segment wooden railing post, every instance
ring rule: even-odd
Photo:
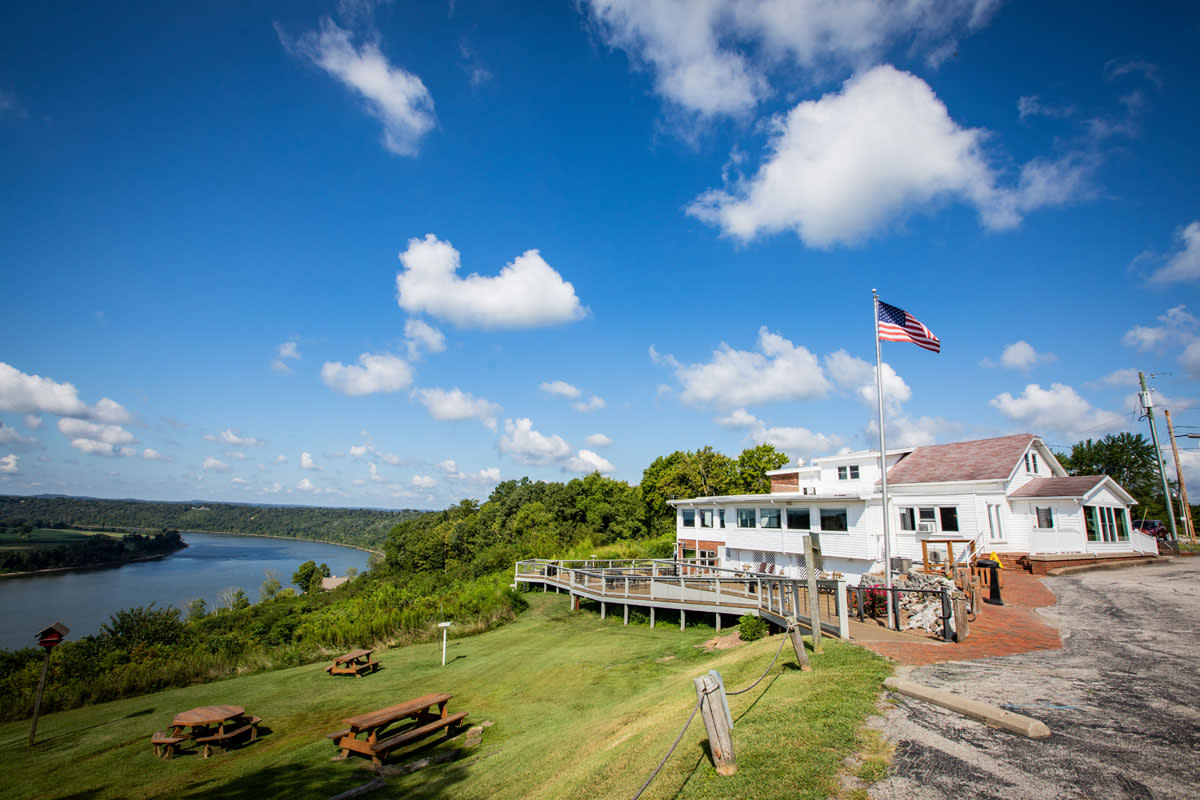
[[[700,706],[700,712],[704,721],[714,765],[718,774],[724,776],[733,775],[738,771],[732,741],[731,721],[723,688],[714,671],[709,674],[695,678],[694,682]]]

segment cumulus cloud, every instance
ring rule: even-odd
[[[31,430],[39,430],[44,426],[44,422],[41,416],[34,414],[26,414],[24,418],[24,422],[27,428]]]
[[[0,421],[0,445],[19,450],[24,450],[36,448],[41,446],[41,442],[36,437],[28,437],[21,434],[15,429]]]
[[[1179,248],[1167,258],[1164,264],[1150,275],[1148,283],[1152,285],[1161,286],[1188,281],[1193,281],[1200,277],[1200,221],[1194,221],[1177,233]]]
[[[580,397],[581,391],[576,387],[562,380],[556,380],[551,382],[544,382],[539,385],[539,390],[552,394],[558,395],[572,399]]]
[[[802,427],[771,427],[761,426],[750,435],[756,444],[770,444],[783,451],[793,460],[805,459],[835,451],[845,443],[840,436],[817,433]]]
[[[825,367],[830,377],[839,388],[850,391],[868,408],[877,409],[877,386],[875,365],[864,360],[850,355],[844,350],[838,350],[825,358]],[[885,413],[890,415],[899,412],[900,407],[912,397],[912,390],[886,361],[882,366],[882,371],[885,405]]]
[[[611,462],[591,450],[580,449],[577,454],[566,461],[564,465],[564,471],[582,474],[589,474],[593,472],[598,472],[605,474],[615,472],[615,468]]]
[[[230,470],[230,466],[226,463],[214,457],[207,457],[203,463],[202,469],[206,471],[222,472],[226,472]]]
[[[1062,106],[1048,105],[1042,102],[1037,95],[1019,97],[1018,110],[1020,119],[1024,120],[1031,117],[1042,116],[1054,119],[1063,119],[1073,115],[1076,109],[1072,106]]]
[[[1200,380],[1200,340],[1193,342],[1186,347],[1179,358],[1179,362],[1193,379]]]
[[[412,392],[413,397],[426,406],[431,416],[439,420],[454,421],[477,419],[490,429],[495,430],[497,426],[496,416],[503,409],[498,405],[456,388],[450,391],[439,389],[419,389]]]
[[[303,478],[298,483],[296,488],[302,491],[314,493],[319,491],[308,478]]]
[[[1155,326],[1136,325],[1124,334],[1121,343],[1145,351],[1156,350],[1171,344],[1190,343],[1196,339],[1196,330],[1200,321],[1188,311],[1183,304],[1170,309],[1157,318],[1161,325]]]
[[[0,459],[0,474],[17,474],[19,470],[18,464],[19,460],[19,456],[15,454],[11,453]]]
[[[444,334],[424,321],[416,319],[408,319],[405,325],[405,339],[410,359],[417,360],[423,353],[433,353],[442,352],[447,348]]]
[[[748,412],[743,408],[738,408],[725,415],[715,418],[714,422],[722,427],[733,429],[751,428],[756,427],[762,424],[756,417]]]
[[[300,360],[302,357],[298,350],[298,343],[295,341],[288,341],[279,345],[277,349],[277,358],[272,361],[271,366],[273,370],[282,374],[289,374],[292,370],[285,360]]]
[[[585,442],[591,447],[598,448],[611,446],[613,442],[612,438],[601,433],[595,433],[586,437]]]
[[[923,416],[915,419],[901,414],[887,416],[887,448],[913,447],[933,444],[960,436],[964,428],[963,424],[938,417]],[[878,422],[873,418],[867,426],[867,436],[873,438],[873,446],[878,448]]]
[[[104,423],[121,425],[132,421],[132,415],[118,403],[108,398],[102,398],[95,406],[91,408],[87,416],[91,419]]]
[[[564,323],[580,319],[586,312],[575,293],[573,286],[545,262],[537,250],[529,250],[503,267],[498,276],[486,277],[474,273],[464,278],[459,276],[460,254],[449,242],[442,242],[430,233],[423,239],[411,239],[406,250],[399,255],[403,268],[396,278],[398,305],[410,313],[424,313],[446,320],[460,328],[507,329],[537,327]]]
[[[143,460],[156,461],[163,461],[170,460],[154,448],[145,448],[142,454]]]
[[[682,365],[669,356],[659,357],[677,365],[674,372],[682,387],[681,398],[685,403],[698,406],[712,404],[724,409],[780,401],[806,400],[823,397],[829,392],[830,385],[819,364],[816,356],[763,326],[759,331],[758,352],[736,350],[723,342],[708,363]]]
[[[1101,383],[1111,386],[1139,386],[1138,370],[1131,368],[1126,368],[1113,371],[1101,379]]]
[[[1071,387],[1060,383],[1055,383],[1045,390],[1038,384],[1028,384],[1021,395],[1015,397],[1010,393],[1002,393],[991,400],[990,404],[1006,417],[1032,433],[1055,432],[1078,438],[1107,432],[1123,427],[1126,418],[1119,414],[1094,407]]]
[[[288,50],[305,58],[339,80],[361,98],[367,111],[383,124],[382,144],[392,153],[408,156],[416,155],[421,138],[433,128],[436,122],[433,99],[427,88],[418,76],[390,63],[381,51],[378,42],[367,42],[356,49],[351,31],[341,28],[329,18],[322,18],[319,31],[306,33],[293,41],[276,26],[281,41]]]
[[[571,405],[577,412],[585,413],[604,408],[606,404],[604,400],[598,396],[594,395],[587,400],[575,402]]]
[[[465,473],[460,471],[455,461],[450,459],[440,462],[437,466],[443,473],[448,480],[481,486],[493,486],[500,481],[501,475],[499,468],[484,468],[474,473]]]
[[[688,213],[741,240],[792,230],[809,246],[855,245],[916,210],[955,200],[974,205],[987,229],[999,230],[1017,226],[1023,214],[1040,207],[1065,203],[1082,194],[1093,163],[1074,154],[1057,161],[1034,160],[1023,166],[1016,187],[1001,188],[983,153],[986,132],[959,126],[930,87],[918,77],[886,65],[876,67],[847,81],[841,92],[804,102],[772,122],[773,134],[763,163],[754,175],[702,194],[688,207]]]
[[[987,367],[1002,366],[1006,368],[1026,371],[1040,363],[1049,363],[1058,359],[1053,353],[1038,353],[1033,346],[1022,339],[1005,347],[1002,352],[999,363],[987,357],[981,361],[981,365]]]
[[[311,455],[309,452],[302,452],[300,460],[300,468],[306,470],[319,471],[321,468],[315,464]]]
[[[601,38],[611,47],[623,49],[637,66],[644,65],[653,73],[656,92],[671,103],[702,116],[745,115],[771,93],[770,76],[774,71],[792,76],[798,72],[817,75],[870,65],[898,41],[938,62],[952,52],[957,36],[982,26],[998,4],[992,0],[916,0],[900,3],[883,0],[802,0],[788,3],[775,0],[585,0],[583,7]]]
[[[71,446],[86,454],[110,457],[133,454],[134,451],[118,447],[135,441],[134,435],[119,425],[97,423],[81,419],[64,417],[58,420],[57,427],[62,434],[71,440]]]
[[[508,419],[504,421],[504,432],[501,436],[498,443],[500,451],[509,455],[516,462],[527,465],[544,465],[560,462],[571,455],[571,447],[563,438],[557,435],[546,436],[532,428],[532,421],[528,418]]]
[[[327,362],[322,366],[321,375],[326,385],[335,391],[350,396],[358,396],[376,393],[401,391],[411,385],[413,375],[410,365],[402,359],[393,355],[364,353],[359,356],[359,365],[348,365],[337,362]]]
[[[419,475],[413,475],[410,481],[410,485],[415,489],[426,490],[430,489],[437,485],[437,480],[431,476]]]
[[[238,431],[228,428],[218,434],[207,434],[203,437],[209,441],[224,443],[234,447],[243,447],[241,448],[261,446],[266,443],[262,440],[252,437],[242,437]]]
[[[275,464],[283,464],[287,462],[287,457],[282,454],[278,454],[275,459]]]
[[[47,413],[64,416],[85,417],[89,415],[89,409],[79,397],[77,389],[71,383],[59,383],[49,378],[24,373],[6,363],[0,362],[0,410],[19,413]]]

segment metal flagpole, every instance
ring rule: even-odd
[[[887,626],[890,630],[893,626],[893,616],[894,600],[892,588],[890,534],[886,466],[886,445],[884,423],[884,409],[880,339],[879,334],[879,303],[877,291],[872,289],[873,297],[874,317],[873,321],[876,355],[876,369],[878,412],[883,524],[884,548],[884,570],[887,605]]]

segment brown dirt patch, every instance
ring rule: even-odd
[[[715,637],[705,642],[703,646],[706,652],[730,649],[745,644],[740,638],[740,632],[736,630],[731,633]]]

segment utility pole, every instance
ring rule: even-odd
[[[1182,515],[1185,531],[1189,537],[1190,541],[1194,544],[1196,540],[1194,524],[1192,519],[1191,508],[1186,489],[1179,453],[1169,409],[1164,409],[1164,414],[1167,424],[1177,471],[1177,479],[1179,484],[1182,507]]]
[[[1147,388],[1143,371],[1139,371],[1139,378],[1141,389],[1139,396],[1140,403],[1148,418],[1158,466],[1170,528],[1172,542],[1177,548],[1178,539],[1173,507],[1166,476],[1156,427],[1153,412],[1153,400],[1150,392]]]

